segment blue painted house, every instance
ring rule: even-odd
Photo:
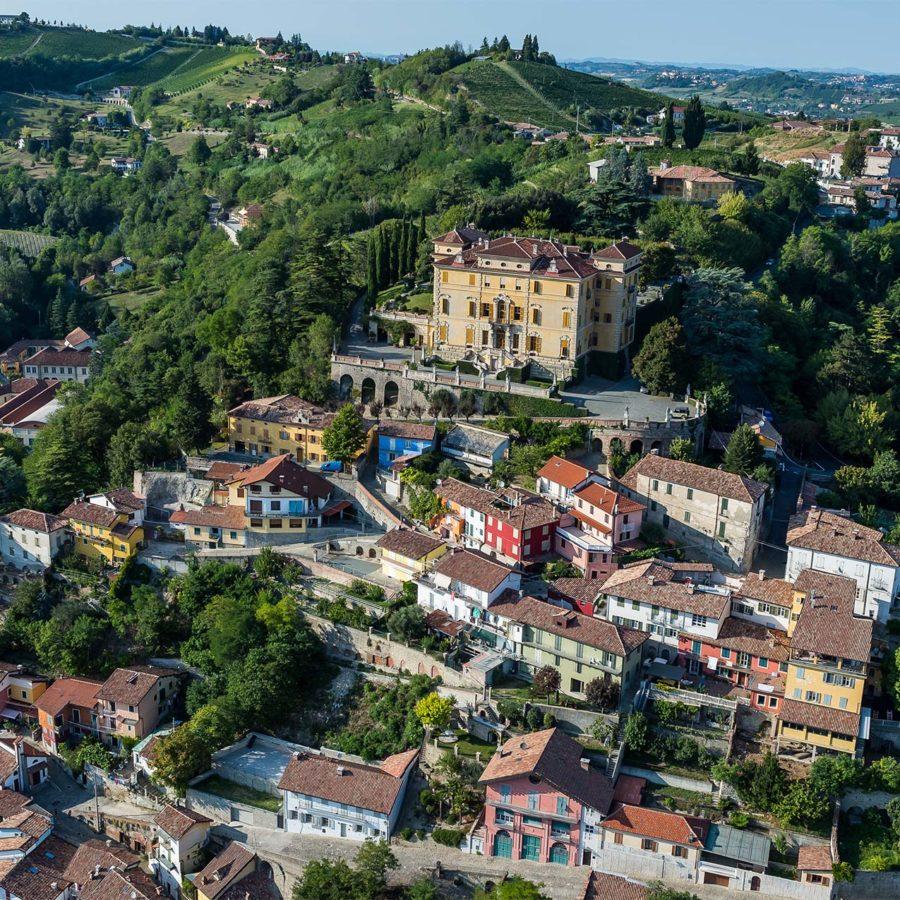
[[[436,429],[434,425],[396,421],[380,421],[377,427],[378,449],[378,468],[389,469],[395,460],[404,456],[415,456],[434,448],[436,443]]]

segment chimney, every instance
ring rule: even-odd
[[[766,569],[760,569],[758,573],[759,580],[761,581],[765,580]]]
[[[585,757],[581,757],[579,761],[582,769],[586,771],[590,771],[590,762],[589,758]]]
[[[660,171],[664,171],[668,170],[671,166],[671,160],[665,159],[660,162],[659,167],[658,167]]]
[[[94,868],[91,878],[95,879],[100,877],[100,871],[101,867],[98,863]]]

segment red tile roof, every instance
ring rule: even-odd
[[[560,521],[560,514],[553,504],[534,493],[520,488],[510,487],[495,491],[477,487],[453,478],[448,478],[434,488],[434,493],[446,501],[464,508],[474,509],[485,515],[502,520],[516,529],[522,531]]]
[[[383,550],[392,552],[411,560],[419,560],[443,546],[444,542],[434,536],[406,528],[401,527],[388,532],[376,542],[376,546]]]
[[[734,180],[713,169],[701,166],[680,165],[665,169],[657,168],[651,170],[651,174],[657,178],[680,180],[692,182],[713,183],[734,183]]]
[[[93,352],[91,349],[77,350],[67,348],[59,349],[48,348],[38,352],[33,356],[25,360],[25,365],[42,366],[61,366],[84,367],[89,366]]]
[[[76,345],[93,339],[92,335],[84,329],[80,327],[76,327],[65,336],[64,341],[70,345]]]
[[[754,502],[765,495],[768,486],[747,477],[691,463],[651,454],[645,456],[622,477],[621,483],[632,490],[641,493],[637,486],[637,475],[673,483],[743,502]]]
[[[236,474],[229,483],[246,486],[263,482],[279,487],[298,496],[313,498],[326,498],[332,493],[332,487],[327,480],[309,471],[294,461],[289,454],[282,454]]]
[[[727,648],[735,652],[743,652],[759,657],[778,662],[786,662],[789,657],[789,642],[784,632],[770,629],[758,624],[736,617],[729,616],[722,624],[718,637],[704,637],[702,642],[712,646]],[[683,636],[693,638],[695,637],[684,632]]]
[[[195,876],[194,884],[196,888],[211,900],[215,900],[221,896],[235,883],[241,871],[256,859],[256,855],[239,843],[232,841],[226,848],[209,862],[204,869]]]
[[[798,856],[797,869],[801,871],[808,871],[819,872],[832,870],[833,861],[830,844],[815,845],[811,844],[802,844],[798,849]]]
[[[606,579],[605,576],[594,579],[575,577],[565,577],[554,580],[551,584],[551,590],[561,598],[580,603],[591,604],[602,594],[602,586]]]
[[[31,416],[49,404],[53,401],[61,383],[55,380],[37,379],[35,385],[27,390],[18,393],[5,403],[0,406],[0,425],[17,426],[29,421]]]
[[[576,642],[623,657],[641,646],[649,638],[649,634],[559,607],[530,596],[518,598],[514,592],[508,591],[488,607],[491,613]]]
[[[790,582],[774,578],[766,578],[757,573],[749,573],[745,578],[737,595],[789,609],[792,605],[794,588]]]
[[[592,871],[589,877],[582,900],[646,900],[651,895],[647,886],[624,877],[597,871]]]
[[[402,777],[419,755],[417,749],[387,758],[381,765],[362,764],[311,753],[299,753],[291,759],[279,783],[279,789],[327,800],[331,802],[351,805],[386,815],[391,813],[398,801],[403,784]]]
[[[96,701],[96,692],[101,686],[103,682],[93,680],[77,678],[60,678],[55,681],[47,689],[35,702],[35,708],[51,716],[55,716],[61,713],[69,705],[77,706],[81,708],[92,708]]]
[[[21,509],[10,513],[0,518],[1,522],[27,529],[48,533],[68,526],[68,520],[61,517],[29,509]]]
[[[507,741],[494,753],[479,780],[483,784],[524,776],[536,776],[573,799],[585,804],[603,814],[609,809],[613,795],[613,784],[603,771],[590,767],[582,768],[581,761],[584,751],[582,746],[557,728],[550,729],[513,737]]]
[[[173,669],[147,665],[138,665],[127,668],[116,668],[96,692],[96,699],[111,701],[124,705],[137,706],[149,692],[155,689],[160,679],[178,675],[178,671]]]
[[[403,438],[411,440],[429,440],[433,442],[436,438],[437,430],[434,424],[407,422],[399,421],[380,421],[377,426],[378,437],[390,437]]]
[[[653,839],[701,848],[710,822],[706,819],[661,811],[633,805],[623,804],[616,808],[601,824],[602,828],[634,834]]]
[[[598,259],[620,260],[627,260],[633,258],[641,253],[640,248],[627,241],[619,241],[593,254]]]
[[[446,554],[438,560],[434,567],[434,572],[488,593],[500,586],[514,571],[510,568],[475,552],[457,549]]]
[[[76,848],[65,867],[64,874],[68,880],[80,886],[84,885],[91,880],[91,876],[98,865],[102,872],[114,867],[124,869],[137,866],[141,858],[120,845],[113,844],[107,845],[107,841],[95,838],[87,841]]]
[[[859,732],[860,717],[858,713],[796,700],[784,697],[777,718],[789,724],[821,729],[849,737],[857,737]]]
[[[249,467],[245,464],[222,461],[217,461],[213,462],[209,469],[205,473],[205,478],[209,480],[223,482],[231,480],[234,476]]]
[[[190,526],[222,528],[227,529],[242,530],[247,527],[247,520],[242,507],[208,505],[195,510],[180,510],[173,513],[170,517],[170,523]]]
[[[199,813],[184,807],[177,807],[168,803],[154,818],[154,823],[169,835],[178,840],[185,836],[196,824],[212,823],[211,819]]]
[[[646,506],[597,482],[592,482],[579,490],[575,496],[585,502],[597,507],[609,515],[618,514],[623,514],[645,510]]]
[[[100,505],[81,500],[77,500],[68,505],[60,514],[64,517],[82,523],[106,528],[110,528],[116,524],[121,514],[116,510]]]
[[[562,485],[565,489],[572,490],[588,478],[592,472],[578,463],[553,455],[537,473],[537,477]]]
[[[279,424],[302,425],[321,430],[333,421],[334,414],[294,395],[287,394],[247,401],[229,411],[229,416]]]
[[[887,543],[881,531],[861,525],[848,517],[822,509],[808,509],[790,518],[787,535],[787,546],[802,548],[894,567],[900,566],[900,547]]]

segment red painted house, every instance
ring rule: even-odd
[[[489,856],[574,866],[582,863],[579,852],[585,834],[592,834],[596,826],[608,812],[613,802],[614,785],[604,773],[591,767],[582,756],[583,747],[556,728],[511,738],[492,757],[480,779],[485,788],[484,836],[484,854]]]
[[[509,487],[496,491],[478,487],[450,478],[436,486],[435,493],[445,502],[445,510],[438,525],[438,530],[444,539],[456,539],[469,549],[474,549],[514,564],[529,565],[550,555],[561,514],[553,504],[534,493],[517,487]]]
[[[751,702],[754,707],[769,714],[777,714],[784,691],[784,676],[787,666],[789,643],[786,634],[734,617],[728,617],[723,623],[717,638],[700,637],[682,632],[678,639],[679,654],[689,672],[723,679],[751,692]]]

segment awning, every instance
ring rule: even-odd
[[[17,710],[10,707],[6,707],[0,713],[0,717],[11,720],[15,720],[21,717],[22,714],[20,710]]]
[[[342,500],[332,504],[324,509],[321,513],[322,516],[331,516],[343,511],[351,507],[352,503],[346,500]]]

